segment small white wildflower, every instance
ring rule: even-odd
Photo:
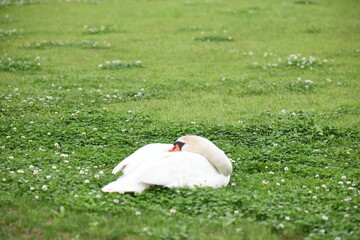
[[[25,172],[26,171],[19,169],[21,170],[17,170],[17,173],[21,173],[21,174]]]
[[[344,214],[344,218],[349,218],[351,216],[348,214]]]
[[[33,165],[29,165],[29,168],[32,169],[35,167]]]
[[[51,179],[51,175],[47,175],[46,178],[47,179]]]
[[[281,184],[280,183],[276,183],[276,186],[280,186]]]
[[[114,199],[113,202],[115,203],[119,203],[119,199]]]
[[[85,184],[89,184],[91,182],[87,179],[85,180],[84,181]]]
[[[323,220],[327,221],[329,218],[327,216],[323,215],[322,218]]]
[[[341,181],[338,182],[339,185],[343,185],[343,182]]]
[[[284,229],[285,225],[284,227],[284,224],[280,224],[279,223],[278,228]]]
[[[60,148],[60,144],[59,143],[55,143],[54,145],[56,148]]]
[[[60,157],[67,158],[68,156],[68,154],[62,154],[64,153],[60,154]]]
[[[103,171],[99,171],[99,175],[103,175],[105,173]]]
[[[97,174],[93,176],[97,179],[99,179],[99,175]]]
[[[101,198],[101,195],[96,195],[96,198]]]
[[[263,179],[262,184],[266,185],[270,183],[269,182],[265,180],[264,181]]]
[[[93,128],[93,131],[97,131],[97,128]]]
[[[239,214],[239,212],[240,211],[236,210],[235,209],[234,214]]]
[[[52,165],[52,169],[54,169],[54,170],[58,168],[54,165],[53,167]]]
[[[315,177],[318,178],[319,178],[319,174],[316,174]]]
[[[333,240],[341,240],[341,237],[335,237],[335,239]]]
[[[170,209],[170,214],[175,214],[177,212],[176,209]]]
[[[43,191],[47,191],[48,189],[47,185],[43,185],[42,188]]]
[[[30,191],[32,191],[36,189],[34,187],[30,187]]]
[[[285,216],[285,220],[288,221],[292,220],[291,219],[289,216]]]
[[[270,175],[274,175],[275,173],[272,171],[269,172]]]
[[[342,177],[340,178],[344,180],[348,178],[346,176],[342,176]]]
[[[290,169],[288,167],[284,167],[284,171],[288,171]]]
[[[324,229],[320,229],[319,232],[323,234],[327,231]]]
[[[135,214],[136,216],[140,216],[141,214],[141,212],[140,211],[136,211]]]
[[[232,182],[234,183],[231,183],[231,186],[236,186],[236,183]]]
[[[39,196],[36,195],[34,198],[35,200],[39,200]]]
[[[313,84],[315,82],[311,80],[305,80],[304,82],[307,84]]]
[[[13,156],[9,156],[8,159],[13,160],[15,158]]]

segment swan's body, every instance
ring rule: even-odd
[[[123,175],[117,180],[108,184],[101,189],[105,192],[117,192],[121,193],[130,192],[139,193],[153,185],[160,185],[171,188],[174,187],[188,187],[192,188],[196,186],[202,187],[207,186],[217,188],[227,185],[230,179],[230,174],[232,170],[231,162],[223,152],[211,142],[204,138],[196,136],[185,136],[180,138],[174,144],[150,144],[143,147],[138,150],[118,164],[112,171],[113,175],[122,170]],[[174,150],[178,144],[182,145],[175,153]]]

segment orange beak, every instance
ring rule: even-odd
[[[172,146],[174,147],[167,151],[172,152],[180,152],[181,150],[179,146],[180,145],[175,144],[177,145]]]

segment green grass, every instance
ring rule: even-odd
[[[360,5],[356,0],[336,1],[331,0],[305,1],[282,0],[268,1],[201,0],[181,1],[112,0],[54,1],[29,0],[25,1],[2,1],[0,12],[0,239],[288,239],[357,239],[360,234],[359,185],[360,153],[359,96],[360,20],[358,16]],[[157,187],[135,196],[102,193],[100,188],[117,177],[110,172],[117,163],[143,145],[155,142],[171,142],[185,134],[196,134],[211,139],[232,158],[234,167],[230,183],[226,188],[172,189]]]

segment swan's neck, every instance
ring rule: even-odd
[[[221,149],[216,149],[217,150],[216,152],[214,148],[213,150],[208,152],[205,154],[203,154],[209,161],[217,170],[220,173],[225,176],[229,176],[231,174],[232,170],[232,165],[230,160]]]

